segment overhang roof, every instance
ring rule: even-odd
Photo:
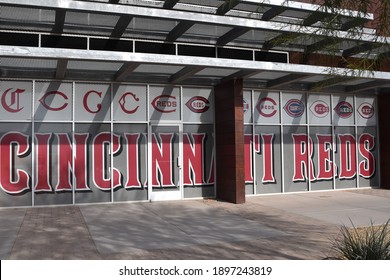
[[[183,42],[213,44],[220,46],[229,45],[245,47],[281,50],[306,50],[318,45],[325,47],[323,39],[330,34],[323,29],[325,18],[332,16],[331,12],[323,11],[319,6],[291,1],[277,0],[258,1],[254,0],[234,0],[226,2],[219,0],[168,0],[164,1],[136,0],[67,1],[25,0],[0,0],[0,7],[2,11],[0,29],[46,32],[122,38],[137,38],[170,42]],[[351,35],[348,30],[373,19],[373,14],[362,14],[354,11],[340,10],[341,20],[330,35],[340,42],[334,41],[341,53],[366,42],[372,42],[375,38],[373,30],[365,29],[359,36]],[[288,36],[295,35],[303,38],[290,45],[282,45],[283,40],[279,40],[281,35]],[[310,41],[304,36],[309,34],[315,34],[319,36],[310,36]],[[386,40],[378,37],[378,42]]]
[[[244,78],[245,86],[269,90],[312,91],[317,91],[337,93],[361,93],[372,94],[390,90],[390,73],[377,71],[373,72],[359,73],[341,68],[332,68],[332,76],[328,67],[257,61],[240,61],[228,59],[137,53],[130,53],[106,51],[75,50],[5,46],[0,46],[0,52],[2,56],[2,64],[0,76],[5,78],[10,77],[45,79],[61,79],[101,81],[186,84],[197,85],[215,85],[229,79],[236,78]]]
[[[347,70],[315,66],[263,61],[255,57],[257,51],[271,50],[284,51],[291,50],[321,52],[321,48],[326,46],[326,38],[321,34],[322,20],[331,15],[311,4],[279,0],[257,1],[253,0],[229,1],[232,5],[226,6],[225,1],[217,0],[169,0],[163,1],[133,0],[69,1],[23,0],[0,0],[1,17],[0,31],[16,34],[29,34],[37,37],[37,45],[18,45],[3,41],[0,45],[0,78],[66,79],[126,82],[145,82],[205,85],[214,85],[231,78],[244,78],[245,86],[274,90],[317,91],[350,93],[377,93],[390,88],[390,73],[384,72],[359,73]],[[343,10],[341,25],[332,35],[332,44],[337,44],[340,54],[351,56],[359,56],[359,51],[374,50],[381,54],[382,49],[378,41],[386,42],[386,38],[375,37],[372,30],[364,29],[364,35],[352,37],[347,30],[372,19],[372,14],[364,15],[351,11]],[[43,46],[43,39],[54,35],[60,35],[64,38],[86,39],[85,49]],[[131,42],[133,47],[130,51],[100,50],[91,50],[92,39],[102,39]],[[158,42],[162,44],[171,44],[175,50],[170,55],[158,53],[145,53],[136,49],[137,42]],[[187,45],[196,45],[215,48],[215,57],[196,55],[182,55],[177,48]],[[234,49],[253,52],[253,58],[246,59],[225,57],[218,58],[218,49],[228,47]],[[278,39],[282,36],[292,36],[302,39],[291,45],[278,44]],[[307,41],[305,35],[315,33],[319,35]],[[330,72],[340,77],[329,76]]]

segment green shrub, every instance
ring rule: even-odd
[[[378,226],[374,226],[372,221],[370,226],[365,228],[356,228],[351,221],[352,225],[352,229],[344,225],[341,228],[341,238],[336,239],[333,244],[336,251],[342,259],[355,260],[390,260],[390,218],[385,224]]]

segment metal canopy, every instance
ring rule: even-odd
[[[329,68],[325,67],[283,63],[252,61],[238,61],[228,59],[154,54],[130,53],[103,51],[71,50],[63,49],[0,46],[1,60],[2,64],[0,78],[10,78],[14,77],[30,79],[60,79],[100,81],[185,84],[209,86],[218,84],[227,79],[238,78],[244,78],[245,87],[254,87],[266,90],[306,91],[336,93],[354,93],[375,94],[384,91],[390,91],[390,73],[377,71],[364,73],[348,72],[342,68],[332,68],[332,74],[337,76],[331,76]]]
[[[390,88],[390,73],[380,72],[364,73],[357,78],[357,74],[344,69],[331,69],[346,79],[336,79],[329,76],[330,68],[282,63],[278,60],[263,60],[263,55],[270,51],[299,51],[309,53],[321,53],[328,44],[336,45],[340,55],[347,57],[358,57],[367,50],[377,54],[388,51],[382,47],[387,38],[375,37],[372,30],[363,28],[364,35],[355,37],[346,32],[349,28],[353,28],[373,19],[373,14],[363,15],[353,11],[341,10],[342,18],[340,26],[332,34],[332,38],[325,37],[321,31],[324,25],[323,20],[332,15],[315,5],[285,0],[234,0],[230,1],[216,0],[102,0],[88,1],[0,0],[0,33],[4,34],[0,43],[0,78],[15,78],[87,80],[123,82],[145,82],[204,85],[214,85],[231,78],[243,78],[246,86],[274,90],[312,91],[376,93]],[[294,44],[282,44],[285,37],[297,38]],[[204,49],[195,54],[192,49],[193,45]],[[315,38],[306,39],[307,34],[319,34]]]
[[[261,48],[265,45],[269,49],[269,42],[285,34],[294,34],[298,37],[307,34],[322,34],[323,20],[332,15],[328,12],[322,11],[319,6],[291,1],[278,0],[258,1],[254,0],[228,1],[207,0],[197,1],[180,0],[152,1],[148,0],[90,1],[0,0],[1,18],[0,29],[36,32],[47,32],[58,34],[76,34],[88,36],[99,36],[121,38],[139,38],[175,42],[194,42],[207,44],[230,45],[244,47]],[[353,11],[342,10],[342,25],[334,27],[338,30],[332,34],[333,37],[354,42],[364,43],[371,42],[374,38],[371,31],[367,29],[367,33],[360,36],[352,36],[345,31],[373,19],[373,14],[363,15]],[[273,32],[272,37],[266,40],[261,40],[257,38],[249,39],[245,34],[250,31]],[[221,33],[217,31],[213,34],[199,34],[189,31],[198,25],[207,30],[223,29]],[[271,49],[286,51],[291,49],[288,45],[272,44]],[[294,47],[304,51],[307,46],[303,43]],[[346,49],[340,46],[340,54]]]

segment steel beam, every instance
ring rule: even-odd
[[[219,7],[216,12],[217,15],[224,15],[229,11],[239,4],[240,1],[238,0],[229,0],[231,1],[226,1],[220,6]]]
[[[66,11],[64,10],[56,10],[55,15],[55,23],[52,30],[52,33],[57,33],[59,34],[63,32],[66,15]]]
[[[331,45],[340,43],[341,41],[340,39],[332,38],[326,38],[324,39],[312,44],[305,47],[305,54],[309,54],[325,48]]]
[[[172,75],[169,79],[169,83],[176,84],[174,83],[178,83],[188,78],[189,78],[198,72],[204,69],[206,67],[194,66],[187,66],[185,67],[176,73]]]
[[[368,21],[367,20],[363,18],[354,18],[351,20],[346,22],[342,25],[340,29],[345,31],[350,29],[361,25]]]
[[[171,9],[181,0],[165,0],[164,3],[163,8],[167,9]]]
[[[291,10],[300,11],[305,11],[312,12],[319,11],[325,13],[327,12],[323,6],[315,4],[300,2],[302,1],[272,0],[263,1],[255,0],[241,0],[242,3],[253,4],[258,5],[262,4],[272,6],[282,6],[287,8]],[[345,9],[334,9],[331,11],[337,11],[341,15],[347,17],[361,18],[367,20],[373,20],[374,17],[372,13],[362,13],[358,11],[351,10]],[[328,13],[331,14],[331,12]]]
[[[230,42],[246,33],[251,30],[248,28],[234,28],[232,29],[223,35],[218,39],[216,44],[219,45],[225,45]]]
[[[373,50],[373,49],[381,47],[381,45],[380,44],[370,43],[363,43],[348,49],[344,50],[342,54],[343,57],[350,57],[357,54],[364,52]]]
[[[325,13],[319,12],[313,12],[313,13],[308,16],[308,17],[303,20],[302,25],[305,26],[309,26],[330,16],[330,15]]]
[[[272,19],[282,13],[288,9],[287,7],[283,6],[275,6],[265,12],[262,17],[261,20],[268,21]]]
[[[298,38],[299,34],[295,34],[283,33],[279,35],[278,35],[271,39],[267,41],[263,44],[262,49],[267,50],[274,48],[276,46],[281,45],[286,42],[290,40],[294,40],[294,39]]]
[[[243,28],[237,27],[232,29],[223,35],[218,39],[216,44],[219,45],[225,45],[230,42],[246,33],[251,29],[249,28]],[[225,3],[220,6],[219,7],[216,12],[217,15],[224,15],[240,3],[240,1],[238,0],[233,0],[231,1],[225,1]]]
[[[165,40],[167,42],[173,42],[175,41],[184,34],[187,30],[191,28],[194,24],[193,22],[188,22],[184,21],[179,23],[170,31]]]
[[[124,63],[122,67],[118,70],[114,77],[114,80],[117,81],[124,81],[128,75],[130,75],[140,64],[141,63],[126,62],[128,63]]]
[[[66,68],[67,70],[68,60],[66,59],[59,59],[57,62],[56,75],[56,79],[63,79],[65,78]]]
[[[110,38],[120,38],[126,30],[133,18],[132,16],[126,16],[122,15],[119,19],[111,34]]]

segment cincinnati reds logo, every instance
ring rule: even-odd
[[[118,103],[123,111],[127,114],[133,114],[138,110],[139,106],[137,106],[133,109],[127,109],[126,106],[126,100],[127,96],[131,96],[134,101],[137,102],[139,101],[139,97],[138,99],[135,94],[131,92],[127,92],[123,94]]]
[[[60,111],[66,108],[68,104],[66,101],[63,105],[62,105],[58,107],[53,107],[48,104],[47,99],[48,97],[54,98],[54,96],[61,96],[64,100],[68,100],[68,98],[63,92],[57,91],[51,91],[46,93],[45,93],[39,101],[42,105],[45,108],[52,111]]]
[[[284,109],[289,116],[295,118],[297,118],[303,115],[305,108],[304,104],[300,100],[296,99],[292,99],[288,101],[284,107]]]
[[[371,104],[367,103],[362,103],[359,107],[357,111],[363,118],[368,119],[372,117],[373,117],[374,113],[374,108]]]
[[[321,100],[318,100],[314,102],[310,108],[311,111],[315,116],[319,118],[322,118],[326,117],[329,113],[329,107],[327,103]]]
[[[97,113],[101,110],[102,106],[99,102],[96,106],[96,109],[94,110],[91,109],[88,104],[88,99],[91,94],[96,94],[100,99],[102,95],[102,92],[99,92],[92,90],[86,93],[83,99],[83,105],[86,111],[90,113],[95,114]]]
[[[340,118],[344,118],[345,119],[350,117],[353,113],[353,109],[352,105],[348,102],[344,101],[342,101],[338,103],[334,109],[336,113]]]
[[[268,118],[274,116],[277,112],[277,104],[272,98],[266,97],[261,99],[260,99],[256,106],[256,108],[260,115]]]
[[[25,107],[20,107],[20,104],[19,95],[26,91],[23,89],[17,89],[13,91],[10,91],[14,88],[9,88],[3,93],[1,99],[1,103],[4,109],[9,112],[12,113],[16,113],[22,110]],[[10,95],[10,101],[8,105],[7,103],[7,97],[9,93]]]
[[[209,101],[205,98],[201,96],[193,96],[186,104],[186,105],[192,112],[197,113],[202,113],[208,111],[210,104],[209,106]]]
[[[168,95],[162,95],[155,97],[151,104],[155,109],[156,110],[162,113],[170,113],[175,112],[177,108],[177,104],[176,97]]]

